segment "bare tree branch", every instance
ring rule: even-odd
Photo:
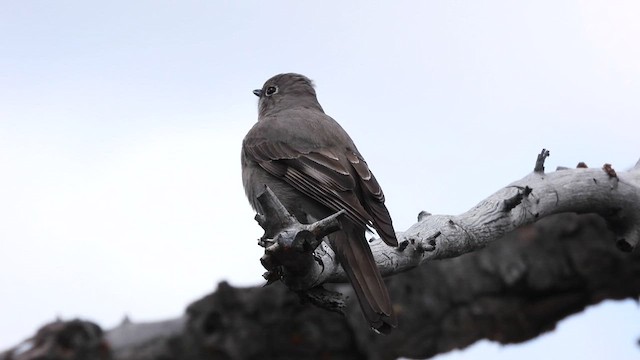
[[[367,328],[349,285],[335,285],[351,297],[344,317],[300,302],[296,294],[279,282],[267,287],[235,288],[222,282],[216,291],[190,304],[184,316],[172,321],[136,324],[128,322],[106,332],[102,340],[87,335],[78,327],[55,326],[42,328],[59,331],[39,331],[37,335],[0,356],[4,360],[35,360],[45,353],[50,359],[85,360],[88,349],[96,353],[109,349],[113,360],[172,359],[194,360],[215,359],[395,359],[399,357],[423,358],[468,346],[483,338],[505,344],[526,341],[554,328],[558,321],[604,299],[636,299],[640,292],[640,252],[624,253],[615,248],[613,236],[600,216],[565,213],[548,217],[534,224],[520,228],[481,250],[455,258],[429,262],[413,270],[387,279],[387,283],[400,326],[387,336],[377,336]]]
[[[595,213],[601,215],[617,235],[617,245],[621,250],[632,251],[640,240],[640,170],[638,166],[628,171],[616,172],[608,163],[601,169],[578,168],[546,173],[542,172],[544,159],[550,154],[544,148],[536,162],[535,171],[522,179],[509,184],[461,215],[429,215],[421,213],[420,221],[398,236],[400,244],[398,248],[389,247],[379,239],[372,241],[371,245],[374,256],[382,274],[386,276],[402,272],[432,260],[455,257],[482,248],[517,228],[551,215],[567,212],[582,213]],[[296,290],[314,287],[327,282],[346,282],[346,277],[333,252],[326,244],[322,243],[313,253],[315,262],[306,262],[308,270],[304,273],[290,272],[285,278],[285,283],[296,283]]]

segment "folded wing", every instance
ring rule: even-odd
[[[246,154],[268,172],[274,176],[282,178],[293,187],[318,202],[334,211],[344,209],[351,220],[362,227],[373,227],[387,244],[397,247],[397,241],[389,213],[384,203],[384,195],[380,186],[364,160],[358,153],[346,149],[330,148],[321,148],[308,151],[300,151],[282,142],[272,142],[262,141],[244,145]]]

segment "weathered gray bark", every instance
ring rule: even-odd
[[[399,319],[400,326],[390,336],[379,336],[368,330],[351,295],[345,317],[300,302],[299,297],[280,283],[265,287],[238,289],[222,283],[217,291],[190,305],[182,319],[154,324],[125,324],[102,335],[96,332],[86,335],[86,328],[63,323],[56,328],[83,335],[62,337],[43,331],[18,348],[20,354],[4,353],[0,359],[42,359],[45,353],[52,359],[88,359],[74,354],[87,354],[88,348],[103,358],[105,343],[113,359],[366,359],[393,359],[399,356],[425,358],[457,348],[463,348],[483,338],[505,343],[523,342],[553,328],[558,321],[604,299],[637,298],[640,293],[640,251],[622,252],[615,245],[624,236],[626,244],[633,244],[638,225],[638,180],[640,162],[633,170],[613,175],[612,170],[590,169],[565,170],[546,175],[533,174],[500,191],[466,213],[456,217],[427,216],[401,236],[408,241],[402,253],[382,263],[394,271],[405,270],[420,263],[415,269],[389,278],[388,285]],[[340,272],[331,270],[325,279],[340,280]],[[596,212],[600,215],[555,214],[562,212]],[[515,232],[501,233],[543,217],[535,224],[520,226]],[[348,285],[335,285],[340,291],[350,294]],[[435,238],[435,250],[421,251],[419,246],[431,247]],[[401,258],[412,260],[401,267]],[[68,338],[80,339],[76,341],[59,341]]]
[[[509,232],[548,216],[566,212],[598,214],[604,218],[617,236],[616,243],[621,250],[632,251],[640,241],[640,166],[636,166],[628,171],[616,172],[607,164],[600,169],[576,168],[545,174],[540,162],[535,166],[540,169],[498,191],[468,211],[458,216],[444,215],[421,215],[418,222],[402,233],[398,234],[400,246],[396,248],[389,247],[378,238],[371,243],[372,251],[382,275],[387,276],[402,272],[433,260],[451,258],[482,248]],[[326,244],[322,243],[313,253],[314,262],[299,256],[300,262],[304,261],[305,272],[284,271],[283,281],[295,290],[308,289],[329,282],[346,282],[346,277],[333,252]],[[288,253],[287,247],[281,247],[281,252]],[[269,254],[276,258],[280,254]]]

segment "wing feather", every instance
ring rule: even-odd
[[[369,169],[363,158],[354,152],[329,148],[315,149],[311,151],[300,151],[282,142],[269,142],[263,141],[245,145],[245,150],[248,156],[258,163],[264,170],[277,177],[282,178],[296,189],[334,211],[345,210],[349,218],[362,227],[374,227],[385,242],[391,245],[397,245],[397,240],[394,233],[389,213],[384,204],[384,195],[377,181]]]

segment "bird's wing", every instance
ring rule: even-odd
[[[382,189],[377,180],[360,154],[353,152],[348,152],[345,154],[351,166],[358,174],[357,178],[360,184],[362,197],[361,197],[363,205],[372,218],[374,228],[375,228],[380,236],[388,245],[397,246],[398,244],[393,226],[391,217],[384,203],[385,199]]]
[[[246,154],[268,172],[272,175],[283,179],[296,189],[334,211],[344,209],[351,220],[363,227],[369,226],[374,227],[385,242],[394,246],[398,244],[394,233],[389,213],[384,204],[384,196],[378,183],[365,162],[360,155],[352,151],[340,150],[336,148],[320,148],[307,151],[298,150],[283,142],[256,141],[244,144]]]

